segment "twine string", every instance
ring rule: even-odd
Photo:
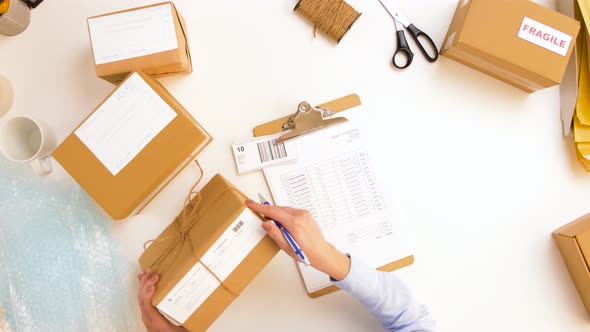
[[[186,198],[185,207],[173,222],[177,224],[178,231],[177,233],[144,242],[144,251],[153,243],[166,242],[170,242],[160,256],[150,264],[150,268],[154,273],[159,274],[163,271],[167,270],[176,260],[179,256],[183,247],[187,242],[190,247],[190,251],[193,256],[228,292],[237,297],[239,295],[227,286],[225,282],[218,277],[196,254],[193,244],[189,239],[188,233],[193,226],[199,221],[201,216],[207,212],[209,208],[201,213],[200,204],[202,197],[200,192],[195,191],[195,189],[202,179],[203,175],[203,171],[201,166],[197,160],[194,160],[200,172],[199,178],[191,188]],[[227,191],[234,191],[242,195],[238,190],[232,187],[224,190],[210,206],[213,206]]]
[[[313,29],[314,39],[316,36],[316,29],[318,28],[334,40],[338,42],[350,28],[360,14],[351,6],[343,0],[300,0],[295,9],[309,19],[314,23],[314,31]]]

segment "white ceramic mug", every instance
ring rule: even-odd
[[[50,156],[53,140],[45,128],[38,121],[26,116],[18,116],[8,120],[0,130],[0,150],[7,159],[17,162],[29,163],[37,175],[48,175],[52,170]]]
[[[4,76],[0,75],[0,117],[1,117],[10,110],[13,102],[13,91],[12,86],[8,80]]]

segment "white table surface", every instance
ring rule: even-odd
[[[318,104],[356,91],[366,106],[383,151],[379,166],[390,171],[383,186],[395,192],[395,202],[414,239],[416,264],[399,272],[437,319],[440,331],[588,331],[590,323],[551,235],[553,230],[590,210],[590,178],[576,163],[572,140],[562,138],[559,114],[559,91],[556,86],[530,95],[442,56],[434,65],[426,62],[411,41],[416,54],[414,64],[405,71],[394,70],[390,63],[395,43],[394,24],[377,0],[360,2],[357,7],[363,14],[338,46],[322,35],[313,40],[311,25],[292,10],[295,1],[178,0],[174,2],[186,20],[195,70],[192,74],[160,80],[216,139],[199,157],[207,180],[219,171],[251,196],[258,192],[269,194],[261,172],[237,176],[229,146],[234,139],[250,136],[254,125],[292,112],[302,99]],[[0,38],[0,72],[12,81],[16,97],[13,109],[0,122],[19,114],[28,114],[48,123],[59,143],[114,87],[95,77],[85,17],[151,3],[146,0],[119,1],[115,0],[48,0],[33,12],[31,25],[21,36]],[[268,331],[381,331],[379,323],[350,297],[341,292],[313,300],[306,296],[293,262],[281,252],[213,325],[211,331],[247,330]],[[182,208],[185,195],[199,173],[192,165],[183,171],[140,215],[115,224],[114,233],[127,257],[134,262],[141,252],[143,242],[156,236]],[[441,46],[458,0],[418,1],[398,0],[405,13]],[[69,176],[55,163],[50,179],[61,182]],[[129,295],[134,301],[136,282],[131,280]],[[554,1],[543,1],[546,6],[554,7]]]

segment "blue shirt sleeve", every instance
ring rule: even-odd
[[[360,302],[375,316],[381,321],[386,330],[398,332],[430,332],[435,331],[435,323],[425,306],[416,302],[404,282],[392,273],[381,272],[366,265],[356,258],[351,257],[351,266],[348,275],[340,281],[334,281],[334,284],[354,297]]]

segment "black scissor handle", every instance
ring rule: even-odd
[[[410,24],[407,28],[410,34],[420,49],[423,54],[429,62],[435,62],[438,58],[438,54],[439,52],[435,44],[431,38],[425,33],[412,24]],[[433,50],[433,55],[430,55],[422,43],[425,42],[430,48],[432,52]]]
[[[396,68],[401,69],[407,68],[412,62],[414,54],[411,51],[408,44],[403,30],[397,30],[397,48],[392,59],[393,64]]]

